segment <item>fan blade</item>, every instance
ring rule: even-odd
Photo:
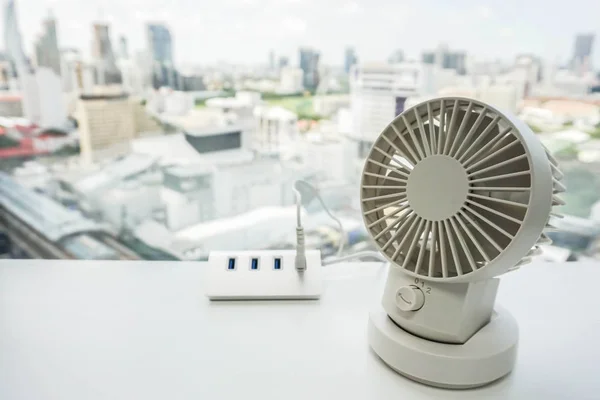
[[[422,142],[422,147],[426,157],[431,155],[431,148],[429,142],[425,133],[425,129],[417,108],[414,108],[414,113],[416,120],[418,128]]]
[[[454,134],[454,130],[458,113],[459,113],[459,100],[455,100],[452,112],[449,129],[446,132],[447,134],[445,138],[445,142],[443,154],[447,155],[449,150],[450,144],[452,143]]]
[[[455,246],[454,238],[452,234],[451,229],[449,229],[447,220],[444,220],[443,222],[445,229],[446,232],[448,236],[448,239],[454,263],[454,266],[458,276],[463,275],[462,269],[460,263],[460,259],[459,259],[457,250]]]
[[[461,151],[466,144],[471,142],[471,139],[473,135],[477,130],[485,118],[487,114],[487,108],[483,107],[480,111],[480,114],[474,123],[469,130],[464,140],[462,140],[460,145],[453,156],[460,160]]]
[[[413,158],[408,160],[412,161],[413,165],[417,163],[420,159],[416,154],[413,149],[404,138],[402,134],[401,134],[393,123],[392,122],[391,126],[393,130],[402,143],[408,151],[412,157]]]
[[[408,131],[416,150],[420,156],[419,161],[426,157],[425,156],[421,148],[418,144],[415,134],[412,128],[403,113],[400,116],[405,126]]]
[[[427,244],[430,238],[431,232],[432,222],[427,220],[426,225],[424,231],[423,242],[421,246],[420,247],[418,256],[414,272],[418,274],[420,270],[421,264],[423,260],[426,250]]]
[[[462,135],[465,128],[468,124],[469,119],[470,119],[473,107],[473,103],[469,101],[469,103],[463,117],[457,133],[454,139],[448,155],[453,156],[455,147],[460,141]]]

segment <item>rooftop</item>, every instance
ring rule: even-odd
[[[219,110],[205,109],[193,109],[185,115],[161,115],[161,120],[191,134],[198,135],[209,135],[227,132],[234,130],[239,130],[243,128],[236,123],[229,123],[229,121],[235,122],[236,116],[232,114],[228,115]]]
[[[243,149],[236,149],[214,152],[202,153],[201,155],[186,139],[185,134],[181,133],[168,135],[143,138],[136,139],[132,141],[132,148],[133,152],[144,155],[158,157],[161,165],[168,165],[201,164],[203,165],[236,164],[248,162],[253,159],[253,152]]]

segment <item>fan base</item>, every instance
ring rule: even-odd
[[[483,386],[499,379],[510,373],[515,363],[518,338],[518,329],[516,321],[508,311],[498,307],[494,310],[490,322],[473,335],[466,343],[460,345],[435,342],[416,336],[402,329],[391,320],[380,305],[370,313],[368,335],[371,348],[387,365],[397,372],[411,379],[431,386],[454,389],[465,389]]]

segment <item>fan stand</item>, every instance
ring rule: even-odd
[[[370,313],[368,335],[370,346],[379,357],[393,370],[411,379],[431,386],[454,389],[464,389],[482,386],[499,379],[510,373],[515,363],[518,338],[518,327],[516,321],[508,311],[497,307],[492,314],[491,320],[464,344],[449,344],[431,341],[414,335],[402,329],[391,320],[381,305]]]

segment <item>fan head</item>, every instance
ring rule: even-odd
[[[424,102],[402,113],[387,126],[375,141],[365,162],[361,183],[361,208],[366,228],[378,248],[393,265],[416,277],[433,281],[464,282],[494,277],[527,261],[538,251],[537,245],[550,240],[542,232],[547,228],[553,206],[563,204],[556,194],[565,190],[559,182],[562,176],[555,162],[529,127],[516,118],[482,102],[466,98],[446,97]]]

